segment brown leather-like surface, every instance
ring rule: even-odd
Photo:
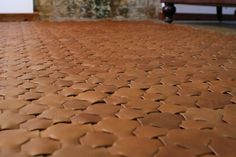
[[[235,82],[236,74],[236,36],[223,34],[212,31],[197,29],[185,26],[159,24],[150,22],[122,22],[102,21],[100,22],[52,22],[0,23],[0,148],[0,157],[157,157],[235,157],[236,135],[236,86]]]

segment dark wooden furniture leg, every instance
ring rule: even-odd
[[[216,7],[217,13],[217,19],[220,21],[222,21],[223,17],[222,10],[222,6],[218,6]]]
[[[165,5],[162,9],[163,13],[165,17],[165,22],[171,23],[172,21],[173,23],[173,17],[176,11],[176,6],[175,8],[174,3],[165,3]]]

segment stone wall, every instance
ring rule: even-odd
[[[157,16],[160,6],[159,0],[35,0],[35,9],[39,11],[41,19],[58,20],[68,20],[91,19],[99,19],[103,18],[122,19],[142,19],[153,18]]]

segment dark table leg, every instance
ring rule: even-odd
[[[165,17],[165,22],[171,23],[172,21],[173,23],[173,17],[176,11],[176,6],[175,8],[174,3],[165,3],[165,5],[162,9],[163,13]]]
[[[174,3],[165,3],[165,5],[162,9],[162,11],[165,16],[165,22],[171,23],[172,21],[173,23],[173,17],[176,11],[176,9]]]
[[[222,21],[223,17],[222,8],[222,6],[218,6],[216,7],[217,13],[217,19],[220,21]]]

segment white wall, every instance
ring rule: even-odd
[[[216,7],[208,6],[202,6],[192,5],[188,5],[176,4],[177,13],[202,13],[215,14],[216,12]],[[223,13],[226,14],[232,14],[230,15],[234,14],[234,12],[236,8],[236,7],[223,7]],[[164,6],[164,4],[161,5]]]
[[[0,13],[33,13],[33,0],[0,0]]]
[[[216,7],[206,6],[202,6],[186,5],[175,5],[177,9],[177,12],[180,13],[207,13],[212,14],[210,13],[215,14],[216,12]],[[223,13],[226,14],[234,14],[234,12],[236,8],[234,7],[235,8],[231,7],[223,7]]]

